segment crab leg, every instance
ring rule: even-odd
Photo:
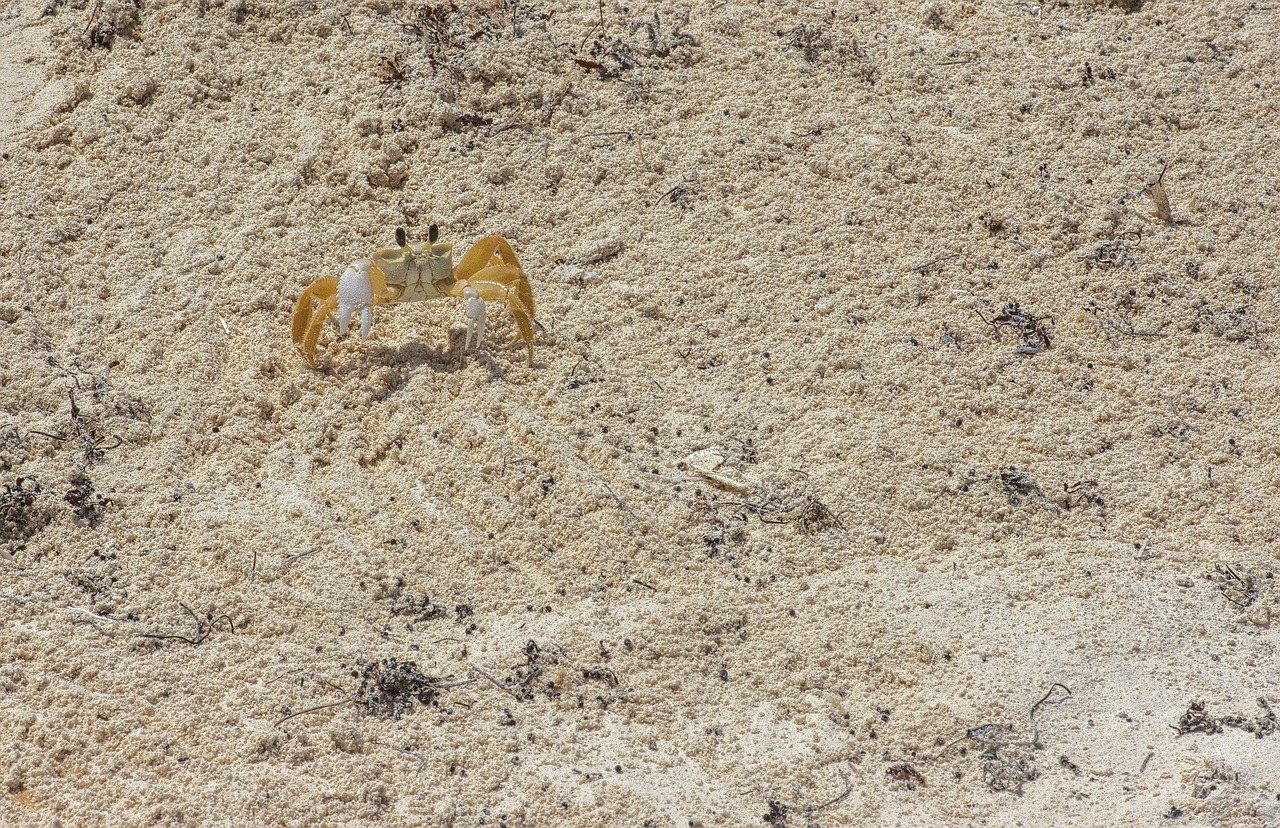
[[[300,346],[302,352],[310,364],[314,367],[316,347],[319,335],[323,328],[324,324],[338,307],[338,299],[336,295],[326,298],[321,302],[306,331],[305,336]]]
[[[520,269],[519,261],[507,240],[497,235],[489,235],[476,242],[453,271],[454,278],[460,281],[465,281],[481,270],[489,266],[505,264]]]
[[[300,346],[313,318],[313,300],[318,300],[322,302],[336,293],[339,278],[333,277],[318,279],[306,288],[299,297],[296,303],[292,319],[292,338],[295,346]]]

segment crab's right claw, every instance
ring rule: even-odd
[[[479,295],[476,289],[469,287],[464,290],[464,296],[467,300],[466,313],[468,319],[467,328],[466,349],[470,350],[472,346],[472,337],[474,331],[476,339],[476,347],[480,346],[485,330],[487,313],[485,302]]]

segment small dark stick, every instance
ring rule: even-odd
[[[429,233],[428,237],[431,244],[435,244],[439,236],[439,230],[437,225],[433,223],[429,228]]]
[[[404,248],[406,245],[407,239],[405,229],[397,226],[395,236],[397,246]]]

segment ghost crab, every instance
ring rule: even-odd
[[[514,342],[525,341],[529,365],[533,364],[532,349],[534,302],[531,286],[509,242],[500,235],[488,235],[475,243],[456,267],[452,262],[452,243],[438,243],[438,226],[430,225],[428,244],[409,245],[403,228],[396,228],[396,246],[378,250],[370,257],[352,262],[340,277],[324,277],[310,284],[298,298],[292,318],[292,340],[314,368],[318,337],[327,319],[336,312],[339,334],[345,334],[353,313],[359,310],[361,338],[367,337],[372,323],[372,308],[377,305],[449,298],[465,298],[468,321],[466,346],[469,350],[474,333],[478,347],[485,330],[485,301],[506,301],[519,328]]]

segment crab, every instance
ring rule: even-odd
[[[509,242],[500,235],[488,235],[475,243],[456,267],[452,262],[452,244],[438,242],[439,229],[432,223],[427,244],[409,245],[403,228],[396,228],[396,247],[379,249],[370,257],[352,262],[340,277],[326,277],[313,282],[299,295],[292,318],[292,340],[311,365],[315,368],[317,341],[325,322],[336,312],[339,335],[345,334],[353,314],[359,310],[361,338],[366,338],[371,327],[373,306],[453,297],[466,299],[467,331],[466,348],[471,349],[473,336],[478,347],[485,331],[486,301],[506,301],[518,328],[514,342],[525,342],[530,367],[533,363],[534,300],[531,286]]]

